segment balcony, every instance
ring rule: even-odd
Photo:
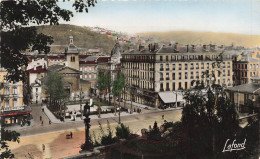
[[[166,68],[166,71],[169,71],[169,68]]]
[[[165,79],[168,80],[169,80],[169,76],[168,78]]]
[[[160,68],[160,71],[164,71],[164,69],[162,68]]]

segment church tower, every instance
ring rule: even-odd
[[[67,63],[67,66],[74,68],[78,70],[79,70],[79,51],[77,47],[73,44],[73,36],[70,36],[69,39],[69,44],[65,51]]]

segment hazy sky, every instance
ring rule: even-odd
[[[199,31],[222,32],[250,34],[256,34],[260,35],[260,0],[135,0],[113,0],[97,0],[98,2],[94,8],[90,8],[88,13],[78,13],[74,12],[74,16],[71,21],[66,23],[83,26],[97,26],[118,31],[131,33],[155,31],[165,31],[180,30]],[[73,10],[71,6],[73,2],[59,2],[60,6],[67,9]]]

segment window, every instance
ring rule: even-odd
[[[172,73],[172,80],[175,80],[175,73]]]
[[[187,83],[186,81],[185,83],[185,89],[187,89],[188,88]]]
[[[185,70],[189,69],[188,68],[188,64],[185,64]]]
[[[163,80],[163,73],[160,73],[160,79]]]
[[[181,79],[181,73],[179,73],[179,79]]]
[[[38,92],[38,88],[36,88],[36,92]]]
[[[171,65],[173,66],[173,70],[175,70],[175,64]]]
[[[163,91],[163,83],[161,83],[160,86],[160,90]]]
[[[191,69],[194,69],[194,66],[192,62],[191,65]]]
[[[193,79],[194,78],[193,73],[192,71],[191,73],[191,79]]]
[[[196,69],[199,69],[199,63],[196,63]]]
[[[82,67],[80,67],[80,71],[82,71]]]
[[[185,72],[185,79],[188,79],[188,74],[189,73]]]
[[[168,72],[169,68],[169,64],[166,64],[166,69]]]
[[[75,57],[73,55],[71,58],[71,62],[75,62]]]
[[[181,83],[180,81],[179,84],[178,90],[179,89],[181,89],[182,88]]]
[[[163,64],[160,64],[160,71],[163,71]]]
[[[182,68],[182,64],[179,64],[179,70],[183,69]]]
[[[163,56],[160,56],[160,61],[163,61]]]
[[[13,87],[13,94],[18,94],[17,91],[17,87]],[[37,89],[38,89],[38,88],[37,87]]]
[[[5,95],[9,95],[9,87],[5,87],[4,89],[4,93]]]
[[[18,106],[18,103],[16,98],[14,99],[13,100],[13,105],[14,107]]]
[[[209,69],[209,63],[207,63],[207,69]]]
[[[175,90],[175,83],[173,82],[172,86],[172,90]]]
[[[201,69],[204,69],[204,63],[201,63]]]
[[[166,80],[169,80],[169,73],[166,73]]]
[[[172,61],[176,61],[176,56],[171,56],[172,60]]]
[[[9,107],[9,100],[5,100],[5,107]]]
[[[169,91],[169,83],[166,83],[166,90]]]
[[[168,56],[166,56],[166,61],[168,61]]]

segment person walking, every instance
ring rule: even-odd
[[[72,135],[73,135],[71,131],[70,134],[70,135],[72,139]]]
[[[51,120],[49,120],[49,125],[51,125]]]
[[[43,126],[43,120],[41,123],[41,126]]]
[[[40,121],[42,121],[42,117],[40,115]]]
[[[162,119],[164,120],[164,115],[162,115]]]
[[[42,144],[42,149],[44,153],[45,150],[45,146],[46,145]]]

